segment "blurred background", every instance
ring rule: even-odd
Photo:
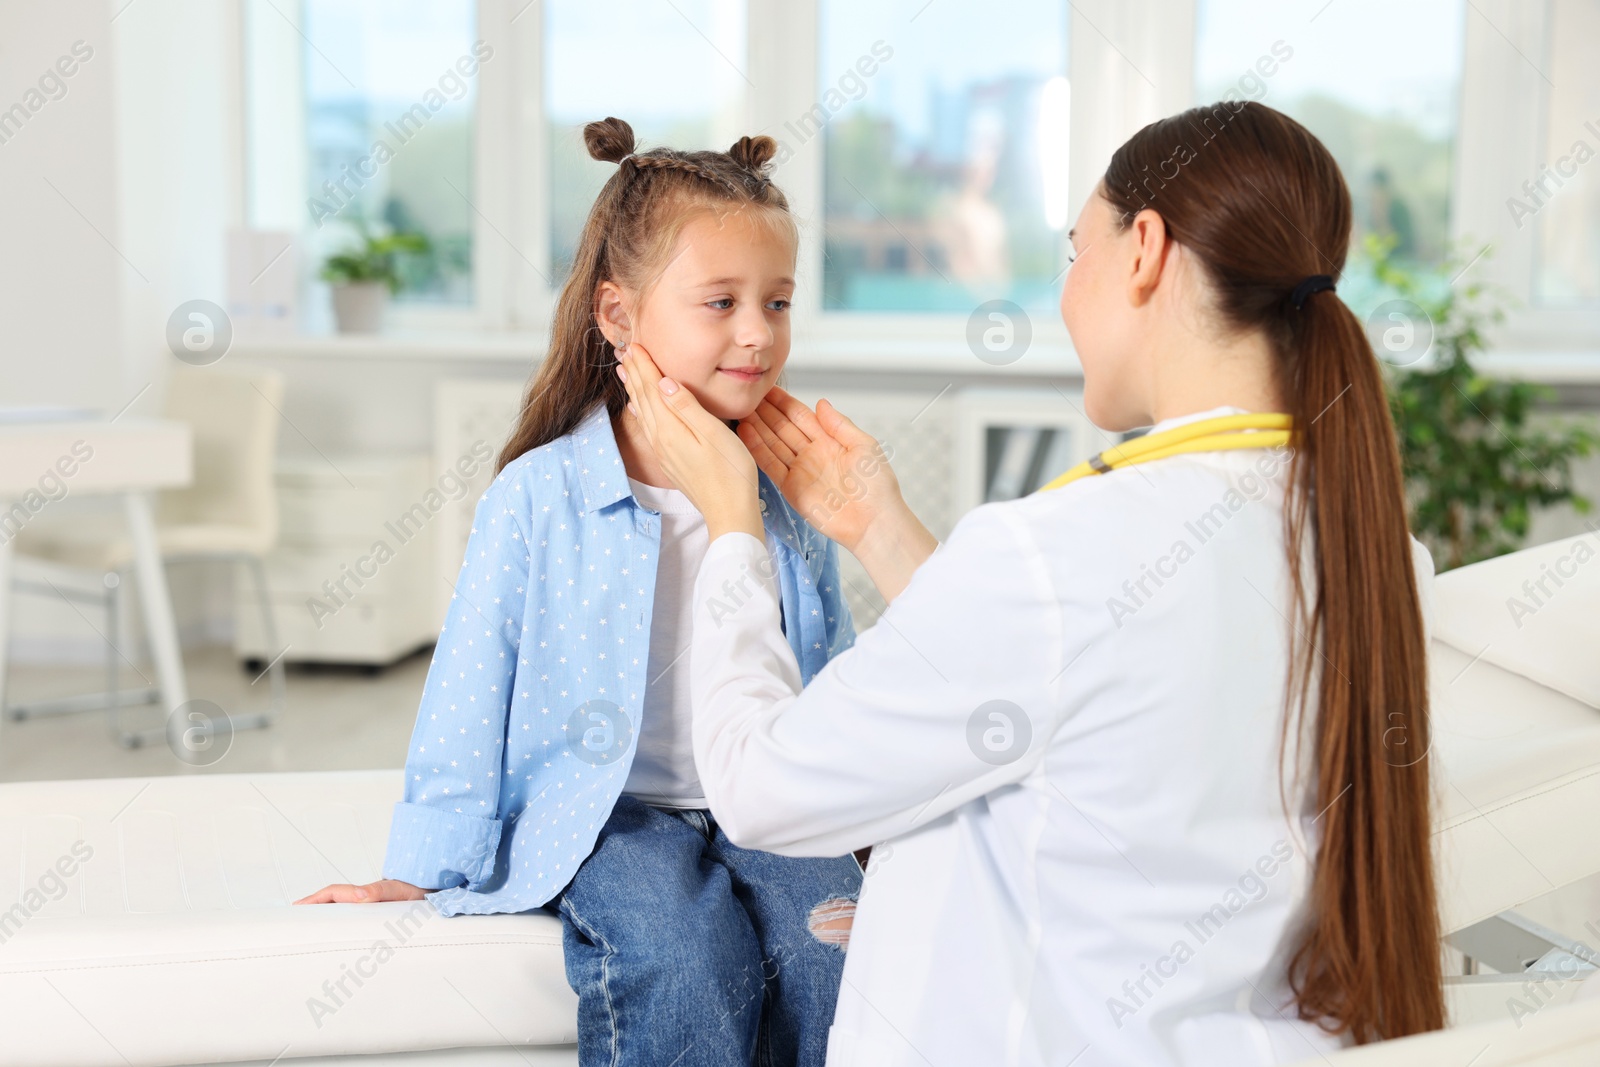
[[[758,132],[780,141],[777,171],[804,232],[789,385],[807,401],[825,395],[886,442],[912,504],[941,537],[973,505],[1025,493],[1114,440],[1083,418],[1079,369],[1057,312],[1069,227],[1117,145],[1146,122],[1201,102],[1259,100],[1302,120],[1338,157],[1354,201],[1356,228],[1339,294],[1367,323],[1389,374],[1418,530],[1442,569],[1583,530],[1600,480],[1600,164],[1600,70],[1587,54],[1600,37],[1600,0],[691,0],[76,0],[0,6],[0,538],[1,780],[400,766],[475,504],[545,345],[548,318],[588,207],[611,168],[586,158],[580,127],[607,114],[628,119],[646,145],[722,148]],[[882,605],[853,564],[845,576],[858,629],[872,625]],[[175,743],[171,723],[209,730],[200,749]]]

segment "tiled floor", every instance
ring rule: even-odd
[[[265,729],[239,731],[221,758],[202,766],[187,764],[161,741],[131,751],[112,740],[104,710],[20,721],[0,720],[0,781],[109,777],[140,777],[174,774],[385,768],[402,767],[432,651],[431,646],[372,676],[354,668],[291,665],[287,672],[287,701],[282,718]],[[211,701],[232,715],[267,710],[270,678],[246,671],[227,646],[184,648],[183,654],[191,698]],[[13,663],[6,696],[8,705],[103,688],[100,671],[83,665],[46,666]],[[122,711],[125,726],[148,728],[163,725],[153,704]],[[137,682],[124,670],[123,685]]]

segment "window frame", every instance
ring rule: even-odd
[[[1467,5],[1452,182],[1450,232],[1455,242],[1493,243],[1496,253],[1474,264],[1462,277],[1498,285],[1522,303],[1495,334],[1496,347],[1539,352],[1600,348],[1600,308],[1542,308],[1531,305],[1537,234],[1514,231],[1504,200],[1539,169],[1550,87],[1531,61],[1547,62],[1552,0],[1527,5],[1511,0],[1475,0]],[[391,321],[400,332],[547,334],[557,290],[549,284],[549,166],[544,101],[544,11],[538,0],[477,0],[478,35],[496,47],[495,57],[479,69],[474,136],[474,304],[458,308],[395,305]],[[1127,132],[1194,104],[1195,0],[1077,0],[1069,4],[1069,217],[1075,216]],[[803,231],[794,317],[795,366],[953,367],[964,360],[965,316],[948,313],[825,310],[821,307],[823,151],[820,136],[776,169]],[[304,229],[304,181],[284,178],[306,159],[301,52],[284,44],[288,29],[266,0],[244,0],[245,26],[266,39],[247,39],[242,111],[249,224]],[[820,93],[820,0],[747,0],[747,67],[763,72],[745,92],[740,110],[749,131],[779,134],[785,122],[811,108]],[[1077,368],[1059,315],[1034,315],[1034,343],[1043,357],[989,373]],[[300,87],[292,101],[281,100],[291,79]],[[273,92],[280,104],[263,108],[262,96]]]
[[[1519,232],[1511,219],[1506,198],[1519,195],[1522,182],[1538,177],[1540,164],[1550,160],[1545,134],[1551,86],[1546,75],[1553,10],[1551,0],[1529,5],[1511,0],[1474,0],[1468,11],[1451,231],[1460,242],[1493,246],[1493,253],[1468,271],[1464,278],[1500,287],[1516,302],[1501,326],[1491,331],[1492,347],[1542,356],[1583,351],[1592,357],[1600,346],[1600,307],[1543,307],[1534,303],[1534,273],[1540,245],[1537,219]]]
[[[1123,136],[1117,134],[1189,105],[1192,98],[1194,0],[1124,0],[1114,3],[1069,3],[1067,76],[1074,87],[1069,110],[1068,217],[1074,219]],[[793,365],[848,364],[852,357],[898,369],[918,350],[926,351],[928,365],[972,361],[965,342],[966,316],[951,313],[824,310],[821,305],[823,257],[822,224],[823,159],[821,151],[801,150],[774,174],[788,196],[804,232],[795,306]],[[756,95],[750,114],[753,131],[779,131],[784,121],[807,111],[820,96],[820,0],[749,0],[751,66],[783,72]],[[1043,357],[989,370],[997,374],[1078,369],[1059,314],[1032,315],[1033,345]],[[1138,70],[1153,69],[1173,72],[1163,87],[1151,84]],[[1096,84],[1093,94],[1077,89],[1081,84]],[[1066,251],[1068,225],[1059,237]]]
[[[267,0],[243,0],[240,114],[245,226],[292,231],[299,243],[302,298],[313,299],[323,290],[303,239],[307,231],[307,160],[304,49],[305,0],[289,4]],[[501,233],[514,226],[515,201],[509,183],[513,138],[507,136],[518,72],[512,58],[496,46],[496,54],[479,68],[474,99],[473,165],[473,301],[460,306],[392,303],[387,315],[391,328],[404,333],[464,333],[511,328],[509,247]],[[510,0],[476,0],[477,40],[513,39],[523,28],[511,26]]]

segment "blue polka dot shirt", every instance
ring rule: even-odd
[[[466,552],[430,665],[406,762],[404,798],[395,808],[382,875],[433,890],[430,899],[444,915],[519,912],[540,907],[563,889],[590,851],[629,775],[645,691],[660,519],[633,498],[606,409],[599,404],[572,433],[508,462],[477,503]],[[799,518],[763,473],[758,491],[781,596],[783,628],[805,682],[854,641],[855,631],[841,594],[836,546]]]

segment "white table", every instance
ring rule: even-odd
[[[154,656],[164,713],[169,714],[188,700],[175,623],[155,529],[152,499],[155,490],[186,486],[193,480],[192,434],[189,425],[179,421],[125,417],[112,421],[50,420],[0,422],[0,707],[4,706],[10,632],[10,607],[15,535],[31,520],[54,506],[40,489],[40,481],[53,473],[66,487],[66,494],[117,493],[123,496],[144,618]],[[79,459],[88,449],[89,459]]]

